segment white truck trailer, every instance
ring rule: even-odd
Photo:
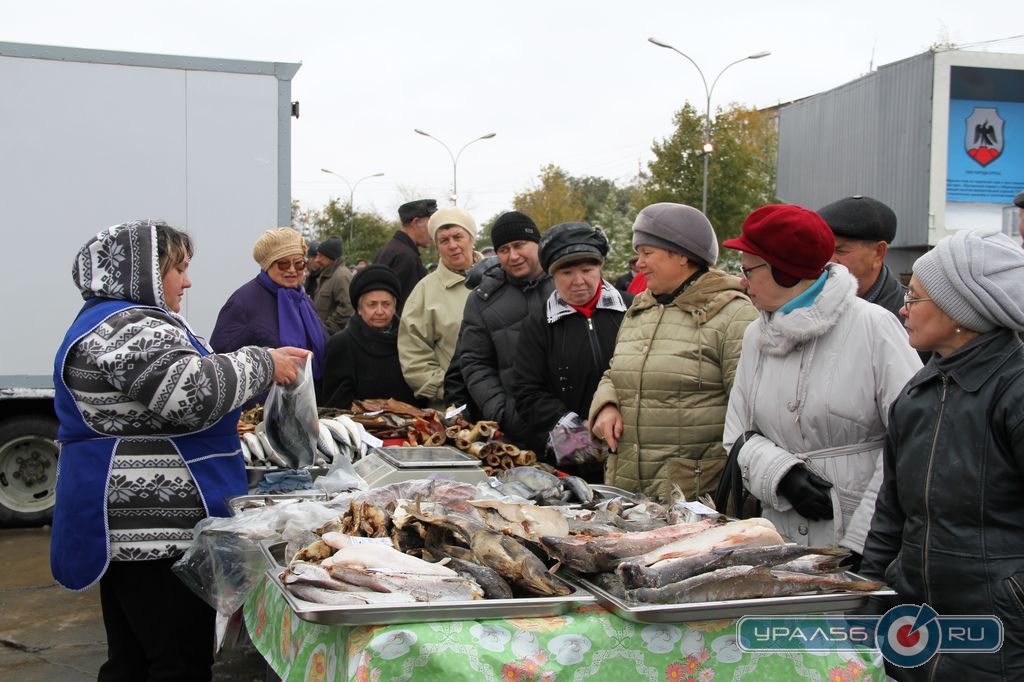
[[[298,105],[291,101],[291,80],[301,65],[79,49],[0,42],[0,233],[4,238],[3,294],[0,298],[0,525],[46,523],[53,505],[57,457],[52,375],[54,354],[81,301],[70,277],[73,256],[87,239],[108,226],[139,218],[161,219],[191,233],[197,246],[190,272],[194,284],[181,310],[199,334],[209,336],[220,307],[233,290],[255,274],[250,248],[262,230],[290,223],[290,120]]]

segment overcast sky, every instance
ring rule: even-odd
[[[602,1],[435,2],[146,0],[0,0],[0,41],[267,61],[303,62],[293,82],[292,98],[301,102],[301,119],[292,119],[292,194],[307,206],[320,206],[331,196],[349,196],[343,181],[319,171],[324,166],[352,181],[379,171],[386,176],[364,180],[356,190],[355,206],[393,216],[398,205],[408,198],[435,197],[444,202],[451,192],[452,163],[441,145],[412,131],[418,127],[438,137],[456,152],[464,143],[488,132],[498,135],[468,147],[458,163],[459,203],[482,221],[510,206],[513,194],[532,186],[542,165],[556,163],[575,175],[597,175],[627,182],[652,158],[651,143],[670,134],[672,114],[687,100],[702,112],[706,95],[697,70],[681,56],[646,42],[651,35],[689,54],[710,81],[730,62],[767,49],[772,56],[732,66],[713,91],[712,108],[734,102],[762,108],[836,87],[882,65],[918,54],[939,41],[996,52],[1024,53],[1024,38],[975,45],[1022,33],[1020,0],[995,0],[982,4],[959,1],[767,2]]]

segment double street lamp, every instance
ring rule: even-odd
[[[353,240],[354,216],[354,193],[357,186],[364,180],[374,177],[382,177],[384,173],[380,172],[362,177],[353,184],[351,184],[341,175],[331,170],[324,168],[320,168],[321,172],[333,175],[341,179],[350,190],[349,203],[349,245]]]
[[[726,70],[735,65],[745,61],[759,59],[770,55],[770,51],[764,51],[749,55],[726,65],[717,75],[709,88],[703,72],[694,60],[686,54],[669,44],[651,37],[647,40],[654,45],[674,51],[686,59],[697,69],[705,88],[706,100],[704,123],[704,139],[702,143],[703,169],[702,213],[707,214],[708,179],[709,169],[709,157],[714,150],[714,146],[711,140],[711,132],[710,111],[712,94],[719,79]]]
[[[464,150],[473,143],[483,140],[494,138],[496,133],[492,132],[473,139],[464,144],[459,150],[457,154],[453,154],[450,148],[441,140],[421,129],[415,128],[414,132],[434,140],[443,146],[448,153],[451,159],[453,168],[453,177],[452,194],[451,198],[453,206],[457,205],[458,192],[457,191],[457,166],[458,160]]]

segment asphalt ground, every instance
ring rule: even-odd
[[[56,584],[49,570],[49,528],[0,529],[0,680],[17,680],[21,682],[82,682],[95,679],[100,666],[106,659],[106,642],[97,587],[80,593],[70,592]],[[276,679],[268,670],[265,662],[243,633],[240,643],[220,653],[214,666],[213,680],[217,682],[263,682]]]

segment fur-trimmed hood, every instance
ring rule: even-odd
[[[857,281],[842,264],[831,264],[826,267],[828,275],[823,288],[810,306],[796,309],[788,313],[761,313],[757,323],[757,343],[759,348],[769,355],[781,356],[789,354],[796,347],[821,336],[834,327],[843,313],[856,298]]]

